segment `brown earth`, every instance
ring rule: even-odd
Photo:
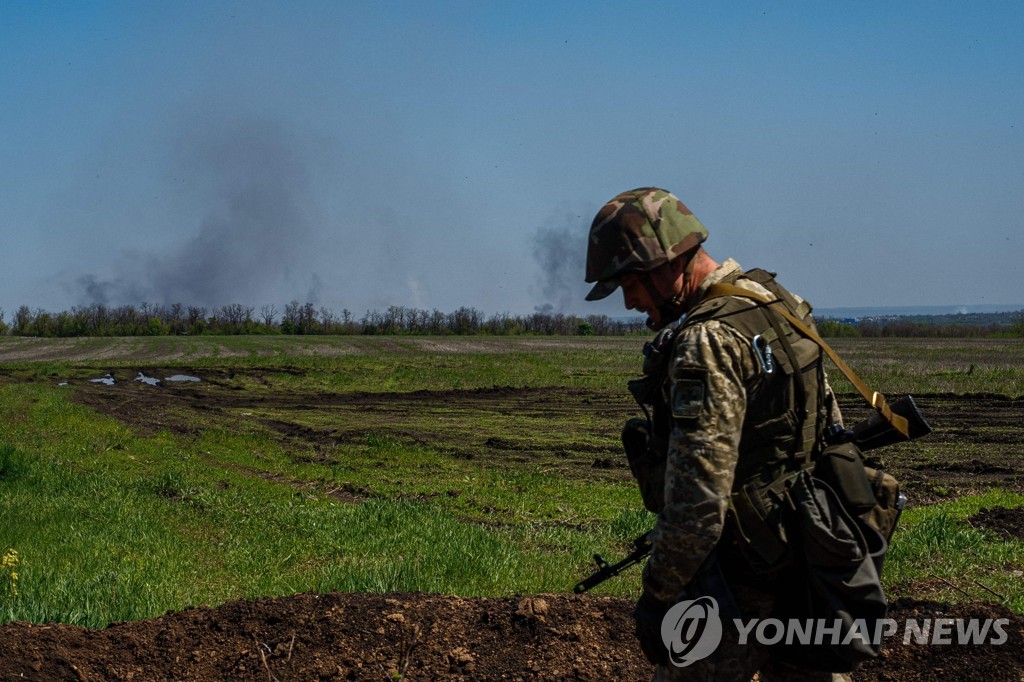
[[[967,519],[968,523],[976,527],[992,530],[1001,535],[1008,538],[1015,538],[1024,540],[1024,508],[1016,508],[1010,509],[1000,506],[990,508],[983,508],[974,516]]]
[[[13,623],[0,627],[0,679],[69,680],[295,680],[340,679],[363,680],[403,679],[544,680],[648,680],[651,672],[632,635],[631,604],[627,599],[554,595],[515,599],[333,593],[231,602],[212,609],[203,607],[92,631],[71,626]],[[569,463],[576,476],[628,476],[617,446],[617,424],[634,409],[626,398],[583,389],[488,389],[402,393],[290,393],[259,389],[260,370],[246,370],[243,378],[228,370],[202,369],[202,384],[173,384],[153,387],[134,382],[135,371],[117,370],[118,385],[106,386],[77,381],[69,387],[76,399],[141,430],[194,434],[200,425],[239,423],[239,415],[250,415],[251,428],[271,432],[284,442],[300,441],[328,445],[367,440],[366,415],[373,415],[373,427],[402,442],[452,443],[453,453],[528,461],[550,458]],[[1024,422],[1024,401],[989,395],[966,396],[935,394],[916,398],[936,432],[918,442],[892,447],[884,452],[889,469],[905,482],[913,504],[919,504],[993,487],[1024,491],[1024,465],[1019,454],[1019,425]],[[895,681],[950,679],[1021,682],[1024,678],[1024,618],[992,604],[945,605],[941,603],[897,600],[892,607],[892,618],[1010,618],[1009,641],[1001,646],[923,646],[888,640],[881,659],[864,666],[855,679]],[[510,420],[572,414],[598,425],[604,446],[486,433],[452,435],[450,424],[427,427],[453,413],[504,415]],[[1020,512],[994,509],[979,514],[972,522],[1020,535]],[[855,396],[841,396],[848,423],[867,415]],[[331,423],[317,424],[309,416],[318,410],[329,410]],[[149,375],[162,376],[191,370],[146,368]]]
[[[216,608],[195,608],[144,621],[117,623],[100,630],[87,630],[72,626],[13,623],[0,628],[0,679],[96,681],[100,680],[374,680],[400,679],[417,680],[650,680],[651,671],[632,635],[631,602],[625,599],[552,595],[515,599],[464,598],[417,594],[376,595],[331,593],[231,602]],[[1004,682],[1024,680],[1024,618],[992,604],[956,606],[914,601],[894,603],[891,612],[902,634],[905,619],[1008,618],[1005,644],[929,646],[903,643],[899,636],[887,640],[881,658],[862,667],[855,679],[909,682],[941,679]]]

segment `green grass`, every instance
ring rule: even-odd
[[[59,621],[99,627],[111,621],[148,617],[191,604],[216,604],[228,599],[314,590],[419,591],[481,595],[567,591],[595,548],[619,547],[651,523],[642,515],[608,511],[606,522],[586,531],[540,523],[514,521],[517,515],[534,519],[547,504],[510,505],[502,528],[473,522],[445,504],[411,499],[372,499],[349,505],[270,483],[163,461],[150,463],[151,474],[132,475],[121,467],[93,463],[79,467],[6,448],[0,454],[0,499],[6,511],[0,525],[0,546],[17,549],[20,559],[17,595],[0,598],[2,620]],[[489,480],[488,485],[524,490],[536,484],[546,498],[558,496],[558,487],[542,477],[522,476]]]
[[[484,595],[567,591],[589,568],[591,552],[622,549],[653,522],[647,513],[636,513],[640,503],[632,485],[570,478],[535,467],[487,467],[433,448],[399,443],[385,435],[368,434],[365,444],[348,449],[343,466],[328,457],[323,463],[303,461],[264,434],[212,428],[190,439],[165,432],[144,436],[67,399],[68,393],[46,383],[0,384],[0,409],[8,416],[0,430],[0,494],[0,551],[15,549],[19,556],[17,593],[0,591],[0,620],[58,621],[91,626],[152,616],[192,604],[217,604],[229,599],[315,590],[414,591]],[[330,493],[342,483],[361,492],[356,503],[337,499]],[[636,590],[638,574],[610,583],[609,591],[623,593]]]
[[[893,396],[908,393],[917,394],[943,392],[956,393],[994,393],[1016,397],[1024,395],[1024,342],[1019,339],[994,340],[990,339],[829,339],[830,343],[843,359],[874,389]],[[834,367],[828,375],[837,392],[850,393],[855,389]]]
[[[951,601],[970,599],[989,601],[1001,601],[1018,613],[1024,613],[1024,583],[1019,572],[1024,571],[1024,542],[990,531],[973,527],[965,521],[983,508],[1002,507],[1015,508],[1024,506],[1024,495],[998,491],[992,491],[930,506],[906,509],[902,516],[888,555],[884,575],[890,593],[907,594],[920,591],[925,584],[929,591]]]
[[[632,410],[623,382],[638,371],[640,339],[188,337],[177,338],[40,340],[0,339],[0,415],[0,557],[10,548],[18,551],[17,580],[0,568],[0,620],[59,621],[92,626],[156,615],[188,605],[312,590],[423,591],[469,595],[565,592],[590,570],[593,551],[616,558],[653,523],[624,469],[592,469],[594,457],[616,457],[619,424]],[[892,594],[918,594],[947,579],[978,599],[989,598],[977,582],[1008,598],[1014,609],[1024,613],[1024,599],[1012,573],[1024,567],[1022,544],[977,531],[962,521],[983,506],[1021,506],[1024,499],[999,492],[906,511],[889,559],[885,580]],[[891,394],[940,391],[1021,393],[1024,347],[1011,343],[925,342],[907,345],[845,340],[836,347],[872,386]],[[131,371],[155,368],[193,373],[238,371],[222,390],[256,397],[295,396],[293,408],[248,406],[207,413],[169,402],[161,416],[191,425],[189,430],[140,430],[70,400],[77,387],[58,387],[60,380],[78,383],[115,369]],[[493,387],[560,387],[608,397],[608,410],[587,412],[528,404],[463,407],[407,397],[401,406],[373,413],[317,402],[329,394],[489,389]],[[283,438],[260,425],[271,418],[322,431],[339,429],[351,437],[339,443]],[[636,570],[598,588],[604,594],[635,595],[641,573]],[[500,439],[508,449],[486,448],[488,439]],[[943,597],[968,599],[951,588]]]

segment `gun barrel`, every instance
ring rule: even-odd
[[[574,593],[581,594],[609,579],[618,575],[627,568],[640,562],[651,552],[652,546],[646,534],[634,541],[634,551],[616,564],[608,564],[599,553],[594,555],[594,560],[598,567],[597,571],[575,585],[573,589]]]
[[[581,581],[574,586],[573,591],[576,594],[583,594],[612,576],[603,575],[601,572],[597,572]]]

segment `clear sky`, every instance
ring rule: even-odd
[[[655,184],[676,192],[709,229],[711,256],[778,271],[782,282],[820,307],[1024,303],[1024,2],[1004,2],[418,2],[0,2],[0,305],[9,315],[21,304],[58,311],[89,302],[282,305],[293,299],[355,312],[395,305],[451,310],[466,304],[490,313],[528,313],[545,304],[573,313],[619,313],[621,298],[586,304],[583,268],[587,228],[600,205],[622,190]]]

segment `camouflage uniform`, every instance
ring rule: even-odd
[[[679,391],[681,382],[703,381],[703,407],[690,419],[673,419],[665,471],[664,507],[658,517],[653,536],[654,549],[645,570],[645,586],[656,598],[669,603],[675,602],[697,574],[704,561],[722,538],[737,467],[743,455],[739,449],[749,399],[763,388],[765,377],[750,340],[727,323],[714,319],[682,326],[677,336],[669,369],[671,391]],[[671,665],[657,667],[655,680],[748,680],[760,668],[762,680],[832,680],[832,674],[803,671],[769,664],[768,651],[756,645],[737,645],[735,628],[726,626],[722,643],[712,656],[682,669]],[[771,614],[774,595],[741,584],[731,585],[743,618],[766,618]],[[731,258],[702,281],[697,295],[703,295],[713,285],[741,274],[741,267]],[[757,283],[742,277],[734,280],[735,285],[771,299],[775,295]],[[831,422],[842,423],[831,389],[826,384],[826,403]]]
[[[699,596],[708,571],[701,569],[709,557],[719,558],[741,618],[765,618],[772,614],[775,594],[762,583],[733,579],[747,567],[735,554],[718,551],[734,535],[726,526],[731,494],[758,474],[770,480],[781,471],[790,471],[778,440],[790,437],[792,455],[809,458],[818,447],[825,423],[842,421],[820,364],[821,353],[816,346],[791,356],[787,364],[801,363],[794,373],[802,375],[803,359],[814,357],[810,392],[800,388],[804,417],[791,420],[769,439],[749,436],[765,425],[765,418],[781,414],[769,404],[781,394],[791,401],[798,381],[788,384],[777,374],[769,377],[754,348],[751,318],[739,325],[734,322],[756,304],[729,296],[734,317],[727,321],[705,312],[715,307],[702,300],[714,284],[728,283],[772,300],[783,298],[789,308],[813,327],[809,306],[771,282],[772,290],[744,275],[739,265],[730,259],[701,281],[690,310],[683,311],[679,295],[669,301],[647,278],[640,278],[660,314],[647,322],[652,329],[660,329],[686,312],[690,318],[679,324],[667,370],[650,373],[645,365],[644,399],[631,387],[640,402],[654,407],[654,418],[647,421],[645,454],[630,457],[630,465],[640,484],[646,506],[659,514],[653,534],[653,551],[644,572],[645,593],[637,612],[649,597],[664,605]],[[624,192],[607,203],[593,220],[588,247],[586,281],[595,283],[586,300],[596,300],[612,294],[626,275],[649,273],[695,251],[708,236],[707,230],[674,194],[651,187]],[[796,670],[771,661],[769,651],[757,645],[738,645],[736,629],[728,621],[721,645],[711,656],[682,669],[668,664],[657,668],[655,680],[733,680],[745,682],[760,670],[762,680],[843,680],[847,676]],[[773,322],[778,340],[784,335],[790,342],[787,355],[798,341]],[[651,399],[650,386],[662,394]]]

